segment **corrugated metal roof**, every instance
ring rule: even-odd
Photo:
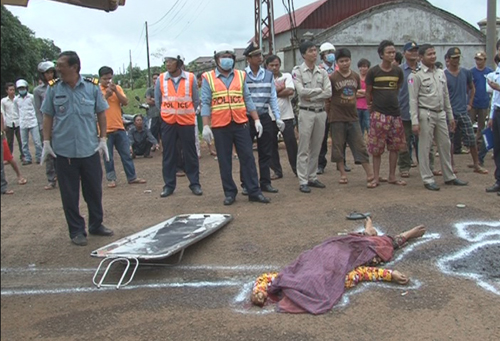
[[[319,7],[323,4],[329,0],[320,0],[295,10],[294,15],[295,24],[298,28],[302,23],[302,22],[308,18],[311,13],[312,13]],[[274,21],[274,25],[275,35],[285,32],[291,29],[290,18],[289,14],[285,14]]]

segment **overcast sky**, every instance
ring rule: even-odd
[[[96,74],[98,69],[104,65],[112,66],[117,74],[124,65],[129,64],[129,50],[132,50],[132,63],[143,68],[147,66],[144,24],[147,20],[149,27],[150,54],[163,49],[179,49],[188,62],[199,56],[211,55],[219,43],[228,43],[235,47],[246,47],[248,40],[254,35],[254,1],[248,0],[126,0],[126,5],[111,13],[45,0],[30,0],[28,8],[10,6],[6,6],[25,25],[34,31],[37,37],[52,39],[63,50],[75,50],[82,60],[82,73]],[[431,4],[452,13],[477,27],[477,22],[485,18],[487,0],[429,0]],[[284,14],[285,10],[282,1],[274,0],[275,19]],[[294,0],[295,10],[316,0]],[[152,66],[161,64],[161,59],[152,57],[151,62]]]

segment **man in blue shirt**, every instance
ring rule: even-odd
[[[276,118],[276,124],[279,130],[284,131],[285,123],[281,120],[279,108],[277,100],[277,94],[275,86],[273,73],[261,67],[263,60],[262,52],[256,43],[252,42],[243,53],[247,58],[248,65],[245,70],[247,74],[246,83],[251,94],[253,103],[255,104],[263,130],[262,136],[258,137],[253,123],[253,119],[249,116],[249,129],[252,140],[257,137],[257,148],[259,160],[260,186],[263,192],[277,193],[278,189],[272,187],[270,169],[273,144],[273,139],[272,135],[274,131],[273,122],[269,113],[269,105],[271,108],[272,112]],[[247,196],[247,191],[242,180],[243,189],[242,194]]]
[[[496,166],[495,173],[495,184],[492,186],[486,189],[486,192],[496,192],[500,197],[500,40],[496,42],[497,54],[495,60],[498,66],[495,72],[489,75],[487,81],[488,85],[493,89],[493,95],[490,116],[488,123],[488,127],[493,131],[493,145],[495,165]]]
[[[43,122],[43,132],[44,136],[42,158],[42,163],[50,155],[56,159],[56,169],[64,212],[69,229],[70,238],[74,244],[81,246],[87,245],[85,222],[79,211],[79,197],[80,181],[83,191],[83,197],[87,204],[89,212],[89,233],[94,235],[109,236],[113,235],[113,231],[102,225],[103,216],[102,201],[102,170],[99,153],[103,153],[108,160],[109,158],[106,142],[106,121],[105,110],[109,108],[99,88],[97,79],[89,78],[83,78],[80,74],[80,59],[74,51],[65,51],[60,54],[57,61],[57,71],[61,78],[49,82],[49,86],[41,110],[44,115]],[[99,128],[99,136],[97,130],[96,115]]]

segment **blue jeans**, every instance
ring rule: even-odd
[[[38,126],[30,128],[21,128],[20,130],[21,134],[22,146],[23,153],[25,157],[25,161],[32,162],[32,156],[29,149],[29,134],[31,133],[32,138],[35,146],[35,153],[36,161],[39,162],[41,161],[42,147]]]
[[[109,161],[106,161],[104,155],[103,155],[106,173],[106,179],[109,181],[116,181],[117,178],[114,165],[113,148],[114,146],[120,156],[121,160],[128,182],[135,180],[137,178],[134,164],[132,160],[130,149],[130,142],[127,133],[123,130],[118,131],[112,132],[107,134],[107,145],[109,153]]]
[[[365,132],[368,132],[370,127],[370,115],[367,109],[357,109],[359,121],[361,129],[362,136],[364,136]]]

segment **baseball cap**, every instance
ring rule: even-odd
[[[447,50],[446,56],[448,56],[448,58],[460,57],[461,55],[461,50],[457,47],[453,47]]]
[[[418,47],[419,47],[417,43],[413,41],[411,41],[407,42],[404,46],[403,51],[406,52],[413,49],[418,49]]]
[[[474,59],[486,59],[486,53],[484,51],[480,51],[478,52],[474,55]]]

